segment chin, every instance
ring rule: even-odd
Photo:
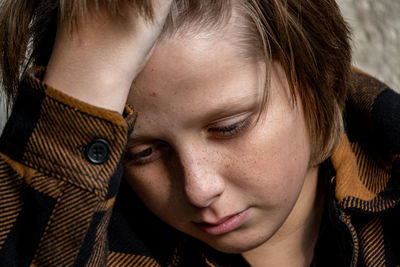
[[[229,236],[220,237],[215,240],[211,240],[203,241],[215,249],[219,251],[224,253],[239,254],[252,250],[265,243],[269,239],[269,235],[268,237],[258,235],[258,236],[252,238],[251,236],[247,235],[239,235],[234,238],[229,238]]]

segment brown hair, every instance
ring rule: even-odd
[[[246,46],[252,57],[261,57],[267,64],[273,60],[279,62],[283,68],[288,79],[294,104],[297,95],[302,102],[306,118],[309,124],[310,134],[313,145],[311,164],[315,165],[329,157],[338,141],[342,132],[342,115],[351,69],[351,50],[349,42],[349,28],[343,19],[335,0],[175,0],[162,37],[167,38],[177,33],[190,31],[195,33],[204,30],[216,29],[230,18],[234,9],[245,23],[241,44]],[[80,19],[88,13],[105,11],[112,16],[119,16],[127,4],[131,5],[142,14],[151,19],[152,15],[151,1],[141,0],[59,0],[36,1],[26,0],[7,0],[0,8],[0,63],[3,85],[10,104],[14,99],[21,76],[30,65],[47,65],[55,38],[57,23],[61,21],[68,24],[71,29],[78,28]],[[263,104],[267,102],[268,90],[264,90]]]
[[[28,0],[4,0],[0,2],[0,64],[1,74],[0,76],[8,105],[10,107],[14,100],[17,93],[19,82],[28,67],[32,65],[37,65],[46,66],[50,58],[56,34],[58,22],[65,23],[70,30],[78,29],[80,21],[88,14],[95,14],[99,12],[105,13],[111,16],[119,16],[125,12],[127,4],[148,18],[152,19],[152,8],[151,1],[147,0],[43,0],[36,1]]]

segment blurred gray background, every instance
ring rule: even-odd
[[[342,10],[344,17],[353,29],[353,37],[354,65],[370,73],[384,82],[394,89],[400,92],[400,0],[337,0]],[[4,102],[0,94],[0,133],[4,125],[6,118],[4,107]]]
[[[337,0],[342,10],[343,15],[353,30],[353,48],[354,64],[367,72],[371,73],[394,89],[400,92],[400,0]]]

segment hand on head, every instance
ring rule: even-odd
[[[70,26],[63,23],[59,25],[54,47],[44,79],[46,83],[71,96],[93,105],[116,111],[122,113],[132,82],[143,67],[147,61],[162,29],[171,6],[172,0],[152,0],[153,13],[151,19],[146,17],[142,12],[127,6],[127,11],[116,18],[102,13],[91,14],[80,20],[76,29],[70,30]]]

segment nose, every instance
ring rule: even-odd
[[[213,203],[221,196],[225,189],[225,182],[223,177],[218,172],[218,164],[221,163],[217,156],[202,152],[198,149],[186,153],[185,155],[181,155],[181,162],[183,169],[184,192],[189,202],[193,205],[199,208],[204,208],[208,207]]]

